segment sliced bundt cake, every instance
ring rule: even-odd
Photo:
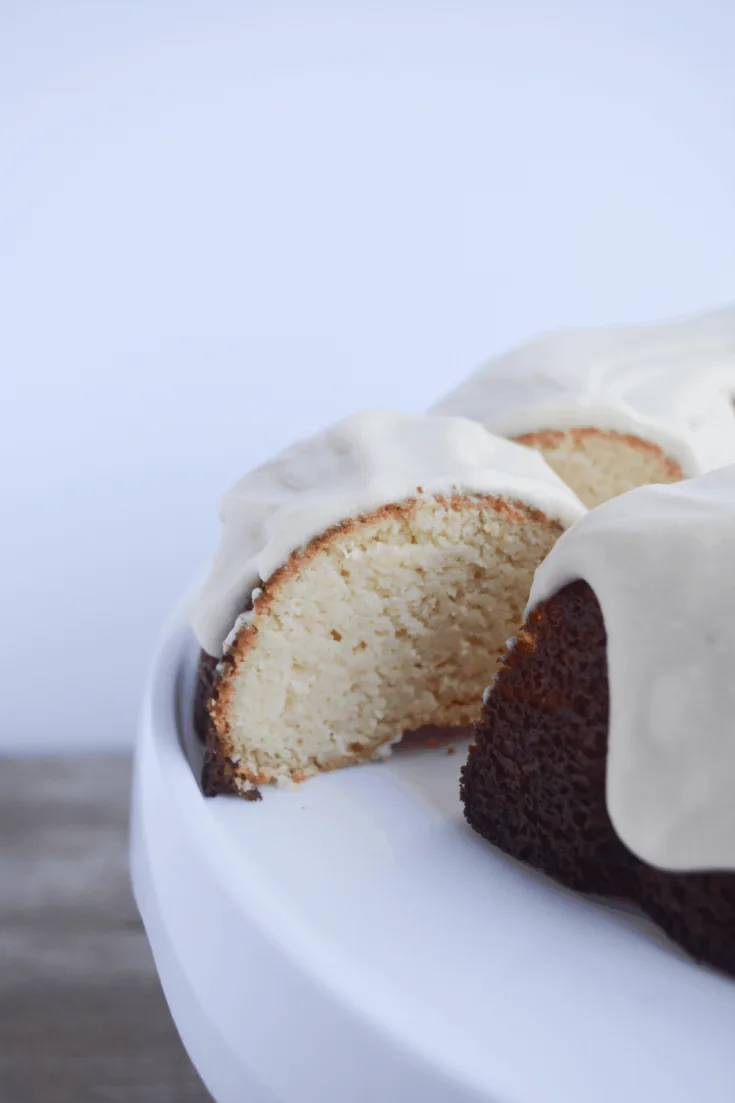
[[[224,500],[222,541],[209,578],[193,609],[193,623],[203,650],[198,713],[209,722],[203,784],[206,793],[232,792],[251,797],[260,784],[298,782],[318,772],[383,755],[406,733],[429,726],[464,726],[476,719],[482,689],[508,637],[520,624],[534,571],[567,525],[583,515],[585,509],[536,453],[490,435],[479,424],[464,419],[372,413],[355,417],[290,449],[241,480]]]
[[[505,657],[488,694],[461,779],[461,796],[469,823],[490,842],[575,889],[634,900],[694,957],[735,974],[735,678],[735,466],[672,486],[641,488],[594,510],[563,536],[535,576],[526,623]]]
[[[432,408],[435,413],[466,416],[480,420],[488,429],[541,451],[548,462],[589,508],[640,485],[675,482],[735,461],[735,419],[731,400],[735,389],[735,310],[730,309],[668,325],[568,332],[537,340],[486,365]]]

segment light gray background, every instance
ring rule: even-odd
[[[132,741],[140,687],[160,623],[181,589],[205,564],[217,535],[215,508],[220,493],[245,468],[298,435],[361,407],[419,410],[490,353],[551,326],[651,319],[714,305],[735,295],[735,75],[735,6],[725,0],[449,2],[338,3],[7,2],[0,5],[0,476],[3,528],[0,550],[0,750],[123,748]]]

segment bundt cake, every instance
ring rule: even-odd
[[[730,309],[668,325],[567,332],[540,339],[486,365],[432,408],[434,413],[472,417],[482,422],[489,430],[540,450],[552,467],[590,508],[632,488],[651,483],[670,483],[735,462],[735,419],[731,397],[735,394],[735,310]]]
[[[492,435],[468,419],[367,413],[353,417],[285,451],[241,480],[226,497],[222,509],[223,533],[211,572],[192,609],[192,622],[202,649],[197,717],[207,727],[203,787],[206,794],[233,793],[257,800],[259,784],[298,782],[318,772],[385,755],[403,735],[427,726],[464,727],[478,716],[482,690],[508,638],[521,621],[533,574],[564,529],[585,513],[583,506],[537,453]]]
[[[562,537],[535,575],[525,626],[510,646],[488,691],[461,779],[461,797],[468,823],[491,843],[578,891],[618,896],[636,902],[694,957],[735,975],[735,524],[735,465],[675,485],[639,488],[592,511]]]

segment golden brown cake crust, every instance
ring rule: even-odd
[[[473,735],[474,741],[461,778],[461,795],[467,820],[482,836],[508,853],[579,891],[619,897],[636,903],[695,958],[735,975],[735,873],[667,873],[641,862],[619,841],[606,810],[605,781],[609,704],[605,630],[601,609],[592,589],[583,581],[571,583],[532,612],[515,648],[506,657]]]
[[[216,670],[218,660],[203,650],[200,650],[195,691],[193,715],[194,730],[201,742],[206,744],[211,723],[208,708],[208,704],[213,692],[217,675]]]
[[[259,582],[260,593],[255,608],[249,600],[244,611],[254,613],[251,623],[243,625],[220,662],[203,652],[200,660],[195,709],[196,725],[206,744],[202,783],[205,795],[212,796],[228,793],[237,793],[250,799],[258,799],[257,789],[242,787],[262,785],[269,780],[232,761],[237,757],[230,737],[229,718],[238,672],[257,640],[259,620],[266,615],[282,587],[308,563],[334,540],[382,518],[408,518],[415,512],[420,503],[413,498],[398,504],[387,505],[367,515],[360,515],[330,528],[310,542],[305,548],[292,552],[287,562],[266,582]],[[522,502],[492,495],[459,493],[451,496],[435,495],[435,500],[449,509],[460,511],[479,507],[492,510],[509,521],[518,523],[535,522],[545,524],[559,536],[564,530],[562,523],[548,517],[541,511]],[[371,759],[376,751],[373,746],[362,748],[353,743],[350,756],[332,762],[330,769]],[[294,776],[295,783],[304,779]]]

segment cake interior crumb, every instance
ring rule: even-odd
[[[276,585],[266,584],[253,619],[234,648],[237,654],[227,711],[227,741],[230,757],[240,756],[235,777],[282,785],[332,768],[386,754],[402,735],[426,726],[465,728],[479,718],[483,695],[509,638],[520,626],[534,571],[561,534],[562,525],[519,503],[466,494],[448,498],[428,498],[382,510],[340,528],[285,570]]]
[[[658,446],[631,435],[611,431],[585,427],[556,431],[542,431],[515,437],[516,441],[541,451],[547,462],[578,496],[585,506],[592,508],[610,499],[642,485],[678,482],[684,477],[681,467]]]

